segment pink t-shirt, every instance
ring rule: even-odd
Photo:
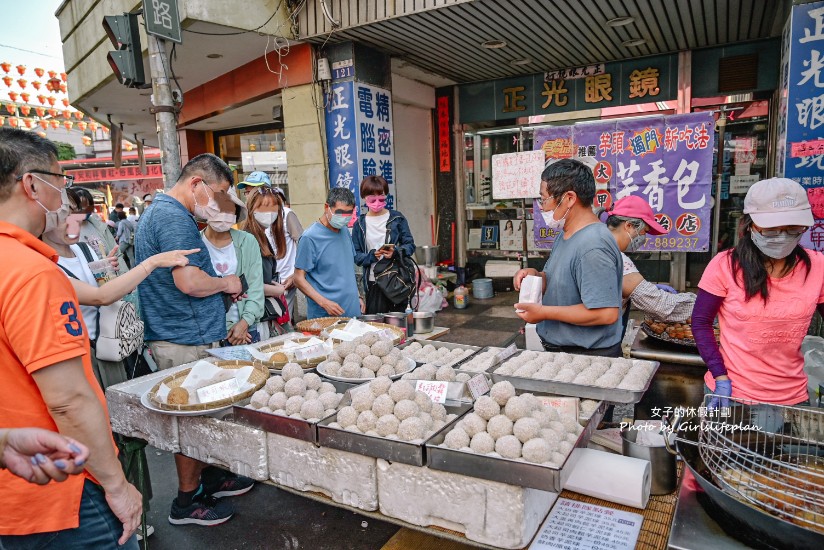
[[[799,263],[790,274],[780,279],[769,278],[769,296],[766,306],[759,295],[746,301],[743,285],[734,282],[730,262],[730,251],[722,252],[712,259],[701,278],[699,288],[717,296],[724,297],[718,316],[721,335],[721,351],[733,388],[733,397],[777,404],[791,405],[807,400],[807,377],[803,370],[804,361],[800,348],[808,329],[817,304],[824,302],[824,255],[818,252],[807,250],[811,260],[811,269],[808,275],[803,264]],[[714,389],[716,383],[708,371],[704,379],[710,389]]]

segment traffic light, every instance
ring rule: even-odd
[[[104,16],[103,27],[116,50],[108,52],[107,59],[118,81],[128,87],[140,87],[145,84],[145,77],[137,16],[137,14],[124,14],[120,16]]]

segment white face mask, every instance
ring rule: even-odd
[[[541,213],[545,224],[549,229],[556,231],[562,231],[565,223],[566,218],[568,214],[572,207],[571,204],[564,214],[561,219],[557,220],[554,219],[554,215],[555,209],[551,211],[547,212],[542,211]]]
[[[219,233],[224,233],[229,231],[236,222],[237,219],[235,215],[226,213],[218,212],[214,217],[207,222],[210,228]]]
[[[205,182],[201,182],[208,191],[209,199],[206,205],[204,206],[198,204],[196,196],[193,189],[194,207],[193,212],[195,216],[208,222],[212,220],[221,213],[220,208],[214,197],[213,193]]]
[[[277,210],[273,212],[255,212],[254,217],[258,224],[259,224],[265,228],[268,228],[277,220],[278,214]]]
[[[646,240],[646,236],[639,233],[634,237],[627,231],[628,236],[630,237],[630,241],[625,251],[627,253],[631,253],[635,252],[641,248],[645,244]],[[635,228],[636,232],[640,231],[636,228]]]
[[[782,259],[788,257],[799,243],[802,235],[795,236],[784,232],[777,236],[766,237],[757,231],[751,229],[751,238],[756,247],[765,255],[773,259]]]
[[[47,185],[60,192],[61,198],[61,205],[56,211],[51,211],[37,199],[34,200],[45,210],[46,222],[43,232],[44,234],[54,230],[59,225],[67,219],[71,212],[71,205],[65,188],[58,188],[35,174],[31,174],[36,178]]]
[[[132,221],[130,222],[135,222],[138,220],[138,216],[136,215],[129,215],[128,217],[127,215],[127,220]]]

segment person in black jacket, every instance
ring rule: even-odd
[[[373,269],[375,263],[384,258],[390,258],[399,253],[411,258],[416,248],[407,220],[400,212],[387,208],[388,183],[382,176],[368,176],[361,181],[360,190],[361,200],[368,208],[367,214],[359,217],[353,228],[352,236],[355,252],[355,263],[363,267],[363,282],[366,295],[366,314],[383,313],[391,311],[405,311],[408,301],[393,303],[385,297],[376,284]]]

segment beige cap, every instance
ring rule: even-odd
[[[810,205],[806,190],[798,182],[785,178],[771,178],[754,183],[747,192],[744,203],[744,213],[749,214],[756,225],[763,228],[770,228],[782,226],[804,226],[811,227],[814,223]]]

